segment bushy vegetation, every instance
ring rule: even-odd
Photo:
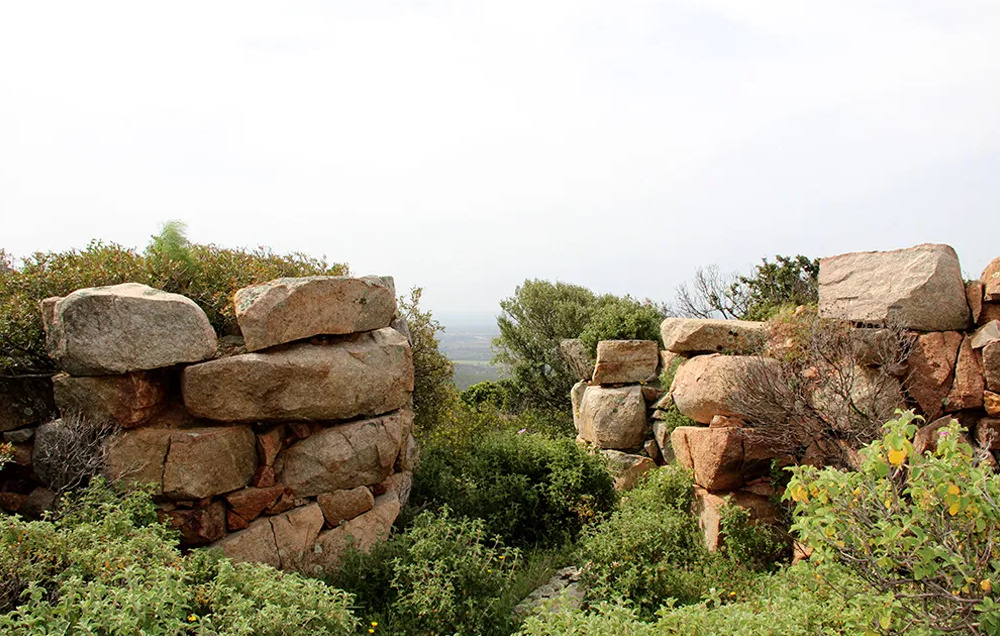
[[[691,285],[683,284],[678,289],[674,311],[679,315],[700,318],[719,318],[753,320],[766,320],[784,307],[814,304],[818,302],[818,285],[819,259],[811,259],[802,255],[791,257],[777,255],[774,262],[770,262],[765,258],[746,275],[721,273],[716,265],[699,268]]]
[[[614,502],[613,480],[598,458],[589,454],[568,437],[555,438],[519,429],[476,433],[473,437],[429,441],[422,450],[421,461],[415,475],[411,502],[419,506],[438,507],[447,506],[457,515],[482,519],[487,534],[500,536],[509,546],[556,546],[578,535],[581,529],[599,514],[610,509]]]
[[[353,552],[347,557],[342,571],[330,580],[331,584],[354,593],[364,618],[363,628],[371,625],[375,632],[404,636],[471,634],[486,636],[506,636],[516,628],[513,608],[528,591],[523,583],[526,568],[520,550],[505,547],[499,539],[489,534],[482,519],[456,517],[446,506],[436,511],[426,511],[417,516],[410,528],[375,546],[368,554]]]
[[[1000,607],[994,599],[994,587],[1000,580],[1000,476],[989,466],[976,460],[972,447],[960,440],[963,430],[955,420],[939,431],[935,451],[916,455],[912,441],[920,419],[907,411],[887,423],[883,437],[863,449],[860,470],[847,472],[805,466],[795,469],[787,493],[797,503],[794,530],[815,550],[813,560],[843,563],[874,593],[891,595],[892,602],[879,610],[878,621],[882,629],[903,632],[918,626],[949,632],[1000,634]]]
[[[352,633],[356,622],[350,610],[351,596],[317,581],[257,564],[236,564],[199,550],[183,556],[176,547],[175,534],[156,522],[155,508],[149,495],[140,491],[114,492],[98,479],[85,490],[63,501],[61,515],[49,521],[27,522],[16,516],[0,516],[0,632],[12,635],[47,634],[104,634],[284,636]]]
[[[408,297],[402,295],[398,299],[399,313],[405,319],[409,332],[413,361],[415,382],[413,396],[415,423],[418,434],[441,427],[452,416],[459,405],[458,396],[452,382],[454,364],[439,350],[439,343],[436,336],[443,328],[430,311],[420,308],[422,289],[414,286]]]
[[[206,312],[212,325],[220,335],[238,333],[232,295],[239,288],[281,277],[313,275],[347,275],[348,266],[299,254],[278,255],[264,248],[250,250],[221,248],[217,246],[192,244],[185,238],[183,224],[168,223],[143,252],[115,244],[93,240],[85,249],[33,254],[16,263],[11,255],[0,249],[0,332],[5,336],[0,342],[0,374],[53,371],[52,362],[47,358],[39,304],[43,298],[66,295],[80,288],[135,282],[188,296]]]
[[[650,302],[639,302],[627,296],[622,298],[611,295],[597,295],[582,286],[538,280],[527,280],[516,289],[514,296],[500,301],[502,312],[497,319],[500,335],[494,342],[495,363],[504,365],[509,374],[513,391],[511,398],[523,405],[537,408],[564,409],[568,392],[576,380],[558,353],[560,340],[580,337],[585,334],[593,352],[599,339],[643,338],[659,341],[659,324],[663,317],[663,310]]]

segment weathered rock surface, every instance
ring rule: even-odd
[[[296,343],[280,349],[229,357],[188,367],[183,371],[182,386],[185,406],[196,416],[223,421],[333,420],[385,413],[403,406],[410,398],[414,382],[411,351],[406,338],[393,329],[386,328],[355,336],[342,342],[327,344]]]
[[[408,502],[411,494],[413,483],[413,473],[409,471],[395,473],[391,475],[378,486],[381,491],[384,487],[384,493],[394,493],[401,506],[405,506]]]
[[[309,574],[318,575],[334,571],[339,567],[342,556],[349,547],[362,551],[367,552],[378,542],[386,538],[400,510],[400,504],[394,493],[390,492],[376,498],[372,509],[353,519],[331,530],[321,533],[307,559],[306,570]]]
[[[590,380],[594,372],[594,364],[592,363],[584,345],[580,339],[565,339],[560,342],[559,349],[560,356],[566,363],[575,378],[579,380]]]
[[[226,534],[226,511],[223,503],[216,501],[203,508],[187,509],[178,509],[167,512],[160,512],[159,517],[170,528],[180,533],[182,544],[188,546],[204,545],[221,538]]]
[[[602,450],[601,454],[607,461],[608,470],[614,476],[614,489],[621,491],[627,491],[635,487],[642,475],[656,468],[655,462],[649,457],[640,455],[630,454],[615,450]]]
[[[135,283],[127,283],[113,286],[81,289],[51,304],[50,320],[45,324],[49,354],[63,370],[73,375],[112,375],[202,361],[213,356],[216,350],[216,335],[205,314],[193,301],[181,295],[168,293]]]
[[[695,486],[695,513],[699,519],[699,525],[703,533],[707,548],[712,551],[717,550],[724,541],[724,537],[721,531],[721,522],[724,509],[726,505],[734,505],[750,511],[751,519],[757,522],[775,526],[780,525],[780,512],[768,497],[741,491],[728,493],[728,503],[725,495],[715,494]]]
[[[670,436],[671,430],[661,421],[657,420],[652,422],[652,428],[653,438],[657,445],[664,463],[670,463],[675,460],[675,454],[671,445]]]
[[[111,479],[142,485],[147,484],[155,484],[154,494],[162,494],[163,486],[163,472],[173,430],[160,428],[139,428],[125,431],[114,438],[109,442],[106,459],[105,473]]]
[[[656,370],[659,360],[659,349],[656,341],[644,340],[611,340],[598,342],[597,359],[592,382],[599,384],[619,384],[644,382],[655,376]]]
[[[167,406],[167,377],[159,372],[142,371],[121,375],[75,377],[64,373],[53,376],[54,395],[57,406],[63,415],[77,414],[89,420],[114,422],[126,428],[142,425]]]
[[[580,404],[579,435],[585,440],[606,449],[630,450],[640,446],[646,434],[646,406],[639,386],[612,388],[596,386],[587,386]]]
[[[573,418],[575,428],[579,433],[580,427],[580,415],[583,397],[588,385],[588,381],[582,380],[575,384],[571,389],[570,395]]]
[[[333,276],[313,276],[297,278],[282,278],[238,290],[235,295],[236,317],[248,351],[254,351],[319,335],[334,335],[368,331],[388,327],[396,311],[395,287],[392,277],[369,276],[360,278]]]
[[[1000,301],[1000,256],[991,261],[984,270],[980,278],[984,288],[984,299],[987,301]]]
[[[666,318],[661,324],[661,336],[666,350],[680,354],[698,354],[723,352],[740,354],[747,353],[755,353],[763,345],[767,332],[766,323],[753,321],[685,318]]]
[[[994,342],[985,346],[982,350],[982,364],[984,372],[986,388],[996,393],[1000,393],[1000,342]]]
[[[670,390],[674,402],[681,413],[700,423],[709,424],[715,415],[738,415],[733,396],[741,381],[749,371],[760,369],[763,373],[777,367],[777,362],[772,359],[749,356],[728,356],[713,354],[691,358],[678,369]]]
[[[314,502],[303,506],[295,508],[286,513],[269,518],[273,532],[281,569],[286,570],[300,570],[323,526],[323,515],[318,504]]]
[[[906,388],[908,392],[918,404],[928,420],[936,419],[943,411],[944,406],[943,401],[950,391],[953,383],[955,364],[964,338],[959,332],[935,332],[919,335],[909,354],[908,363],[910,372]]]
[[[992,416],[996,416],[1000,415],[1000,394],[989,391],[984,391],[984,407],[988,415]]]
[[[675,428],[671,435],[671,445],[674,450],[677,462],[686,468],[694,471],[694,480],[697,485],[712,491],[732,490],[742,485],[744,481],[742,471],[744,458],[743,437],[737,428],[725,428],[686,427]]]
[[[335,491],[318,495],[317,500],[327,524],[331,527],[336,527],[345,521],[352,519],[372,509],[374,505],[374,498],[370,490],[362,485],[355,488]]]
[[[980,349],[993,342],[1000,342],[1000,321],[996,320],[991,320],[978,328],[971,337],[971,346],[975,349]]]
[[[272,486],[265,488],[248,487],[226,494],[225,499],[231,508],[230,512],[240,518],[246,524],[255,520],[285,492],[283,486]]]
[[[278,478],[294,496],[304,497],[379,483],[388,478],[409,434],[413,416],[410,411],[398,411],[387,415],[330,427],[322,430],[294,444],[285,451],[279,461]]]
[[[581,581],[581,570],[575,566],[568,566],[557,571],[547,583],[535,589],[515,607],[514,612],[516,616],[527,616],[537,611],[556,612],[571,610],[576,610],[582,607],[586,594],[586,590]]]
[[[8,431],[38,424],[49,419],[56,412],[52,394],[52,380],[46,376],[23,376],[21,377],[0,377],[0,432]]]
[[[254,435],[247,427],[235,426],[180,430],[172,433],[163,473],[163,491],[165,495],[177,499],[199,499],[239,489],[248,485],[257,467]]]
[[[944,411],[951,413],[959,410],[979,408],[983,406],[983,396],[985,386],[982,367],[979,361],[979,356],[972,346],[970,336],[965,336],[960,347],[955,368],[953,384],[950,391],[944,400]]]
[[[395,467],[398,471],[411,471],[415,470],[419,463],[419,447],[412,433],[406,438],[400,454],[397,459]]]
[[[269,518],[262,518],[253,522],[245,529],[232,533],[216,543],[214,547],[219,548],[225,556],[236,562],[253,562],[262,563],[278,568],[281,564],[274,532]]]
[[[819,313],[823,317],[866,323],[898,322],[904,327],[921,331],[944,331],[965,329],[970,322],[970,312],[957,254],[949,245],[923,244],[911,248],[882,252],[856,252],[821,259],[819,275]]]
[[[983,310],[984,294],[984,285],[978,281],[973,281],[966,284],[966,294],[972,318],[973,324],[978,324]]]

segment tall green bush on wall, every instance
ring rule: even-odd
[[[53,371],[53,366],[46,353],[39,303],[43,298],[66,295],[80,288],[135,282],[191,297],[206,313],[219,335],[238,333],[232,296],[238,288],[276,278],[313,275],[348,275],[347,265],[310,257],[300,253],[278,255],[265,248],[251,250],[222,248],[214,245],[190,244],[184,236],[182,224],[168,223],[143,252],[94,239],[84,250],[73,249],[61,252],[37,252],[16,263],[12,255],[0,249],[0,355],[0,374],[11,374]]]

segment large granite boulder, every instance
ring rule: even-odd
[[[168,383],[166,376],[159,372],[141,371],[128,374],[101,376],[73,376],[63,373],[53,377],[55,403],[64,416],[75,414],[94,421],[112,421],[126,428],[140,426],[161,411],[167,405]]]
[[[712,354],[693,357],[678,368],[670,390],[673,401],[681,413],[702,424],[709,424],[716,415],[738,415],[733,396],[748,373],[760,369],[766,373],[773,367],[777,368],[778,362],[772,359],[749,356],[733,356]]]
[[[766,323],[760,322],[735,320],[678,318],[666,318],[661,324],[661,336],[666,350],[672,352],[686,355],[723,352],[736,354],[755,353],[764,343],[767,333]]]
[[[109,441],[105,472],[110,478],[138,484],[155,484],[155,494],[164,494],[177,500],[196,500],[240,489],[248,485],[257,467],[257,458],[254,432],[244,426],[180,429],[143,427],[124,431]]]
[[[314,276],[297,278],[282,278],[238,290],[235,295],[236,316],[248,352],[319,335],[335,335],[375,330],[390,326],[396,310],[395,288],[392,277],[369,276],[361,278],[334,276]]]
[[[381,414],[398,408],[409,402],[414,382],[411,350],[407,339],[394,329],[385,328],[326,344],[296,343],[279,349],[233,356],[187,367],[182,374],[182,388],[185,406],[196,416],[219,421],[333,420]]]
[[[742,474],[744,455],[742,430],[734,427],[716,428],[680,426],[671,433],[671,443],[677,462],[684,467],[694,471],[694,480],[696,484],[711,491],[731,490],[740,487],[745,482]]]
[[[979,408],[983,406],[985,384],[982,367],[979,358],[972,345],[970,337],[966,334],[959,350],[954,373],[954,380],[950,391],[943,401],[945,412],[953,412],[961,410]]]
[[[951,246],[936,244],[923,244],[911,248],[882,252],[857,252],[821,259],[819,275],[819,312],[822,317],[866,323],[898,322],[902,327],[922,331],[944,331],[965,329],[970,321],[970,312],[958,257]]]
[[[983,285],[984,300],[996,302],[1000,300],[1000,256],[989,263],[982,273],[980,280]]]
[[[0,433],[38,424],[50,418],[55,412],[52,391],[52,380],[47,376],[23,376],[19,377],[0,377]]]
[[[638,448],[646,437],[647,426],[646,419],[646,405],[639,386],[631,386],[616,388],[610,388],[588,385],[581,400],[578,427],[579,436],[584,440],[592,443],[601,448],[608,449],[628,450]]]
[[[1000,341],[987,344],[982,350],[982,363],[986,387],[989,390],[996,393],[1000,393]]]
[[[367,553],[377,543],[387,538],[393,524],[401,509],[400,502],[395,492],[390,491],[385,494],[375,498],[372,509],[330,530],[321,533],[307,556],[304,571],[311,575],[320,576],[337,570],[346,551],[350,548]]]
[[[369,488],[361,486],[350,489],[344,489],[318,495],[317,502],[322,510],[327,526],[335,527],[368,511],[374,506],[374,498]]]
[[[656,341],[646,340],[610,340],[598,342],[597,359],[592,381],[598,384],[620,384],[644,382],[655,376],[659,360],[659,349]]]
[[[121,374],[201,361],[212,357],[216,350],[216,335],[205,314],[193,301],[181,295],[169,293],[136,283],[127,283],[113,286],[82,289],[56,300],[48,299],[43,306],[49,355],[67,373],[78,376]]]
[[[384,416],[333,426],[317,432],[289,447],[278,460],[278,479],[294,496],[307,497],[382,482],[391,474],[397,458],[405,446],[412,424],[413,412],[402,410]]]

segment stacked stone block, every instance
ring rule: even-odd
[[[282,568],[321,573],[335,567],[347,545],[365,549],[385,536],[409,494],[417,450],[412,434],[413,365],[408,337],[389,326],[397,316],[392,278],[311,277],[277,280],[243,289],[236,293],[236,317],[245,340],[243,346],[220,347],[204,312],[187,298],[134,284],[82,290],[42,302],[50,355],[64,372],[53,378],[55,401],[64,419],[71,416],[118,424],[119,430],[107,445],[106,473],[113,479],[153,485],[161,519],[180,532],[184,546],[215,545],[234,560],[260,561]],[[37,429],[35,445],[44,444],[45,430],[59,430],[61,420]]]
[[[966,427],[985,461],[996,463],[995,453],[1000,445],[1000,257],[989,264],[979,281],[963,282],[957,256],[950,246],[928,244],[902,250],[845,254],[821,260],[819,276],[819,315],[853,324],[860,340],[875,342],[883,333],[871,326],[889,323],[905,330],[913,344],[900,383],[899,407],[916,408],[927,423],[915,442],[917,452],[932,450],[936,435],[931,434],[954,417]],[[749,509],[754,517],[768,522],[777,519],[777,511],[768,499],[775,495],[766,476],[771,460],[791,461],[745,432],[731,396],[747,366],[740,354],[753,353],[766,335],[764,323],[667,318],[661,326],[665,349],[689,359],[678,368],[668,396],[682,413],[704,426],[675,428],[670,439],[678,462],[694,471],[697,508],[708,546],[718,547],[720,508],[728,496],[730,503]]]

